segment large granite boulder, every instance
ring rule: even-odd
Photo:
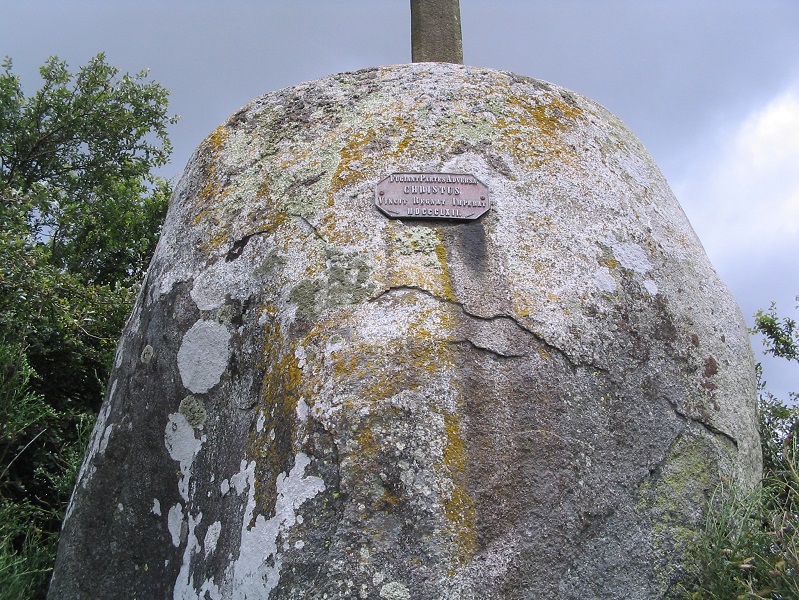
[[[486,598],[654,598],[670,596],[684,571],[684,558],[714,486],[725,476],[755,483],[760,469],[753,362],[744,322],[658,169],[630,131],[601,106],[555,85],[509,73],[424,62],[341,74],[265,95],[242,108],[201,144],[177,186],[154,260],[120,345],[109,388],[66,520],[50,598],[220,599],[311,598],[453,599]],[[478,220],[390,219],[375,206],[375,184],[394,173],[468,173],[488,186],[493,207]]]

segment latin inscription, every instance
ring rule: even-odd
[[[479,218],[491,208],[488,187],[472,175],[466,174],[434,173],[394,173],[379,182],[375,188],[375,205],[382,213],[391,218],[438,219],[470,220]]]

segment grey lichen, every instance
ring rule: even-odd
[[[323,280],[317,279],[315,280],[304,280],[299,282],[292,290],[290,294],[290,299],[293,303],[297,304],[299,312],[315,318],[320,310],[318,307],[320,303],[318,297],[323,288]]]
[[[253,271],[253,275],[258,278],[265,278],[283,268],[286,262],[285,258],[280,255],[275,249],[271,249],[266,253],[261,261],[257,265]]]
[[[207,418],[207,412],[202,402],[193,395],[188,395],[181,400],[179,407],[179,412],[185,417],[187,422],[194,428],[202,426],[205,422]]]
[[[380,597],[386,600],[410,600],[410,592],[406,586],[398,582],[391,582],[382,586],[380,593]]]
[[[324,311],[358,303],[368,297],[374,289],[374,284],[370,277],[372,269],[365,257],[356,254],[331,249],[326,252],[327,268],[323,276],[312,280],[305,280],[298,283],[291,292],[290,299],[297,305],[300,312],[315,318]]]
[[[141,363],[148,364],[152,358],[154,354],[154,350],[152,346],[148,344],[144,348],[141,353],[140,357]]]
[[[427,254],[434,253],[440,241],[435,231],[426,227],[408,227],[395,234],[394,240],[399,249],[399,253],[405,255],[410,255],[414,253],[418,253]]]

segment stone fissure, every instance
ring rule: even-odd
[[[235,241],[228,252],[225,257],[225,261],[228,262],[238,259],[241,255],[249,241],[253,236],[258,235],[263,232],[254,232],[243,237]]]
[[[691,415],[687,415],[675,408],[675,413],[684,420],[688,422],[694,423],[700,426],[711,434],[721,438],[733,445],[736,450],[738,449],[738,441],[733,436],[709,423]]]
[[[546,351],[554,353],[564,358],[567,363],[574,369],[589,367],[604,372],[607,370],[589,363],[582,363],[576,360],[567,352],[549,342],[538,333],[530,329],[526,326],[514,316],[510,315],[494,315],[485,317],[471,313],[460,303],[454,303],[459,306],[465,315],[473,319],[491,322],[501,319],[507,319],[526,334],[532,337],[535,341],[543,346]]]
[[[530,336],[548,352],[554,353],[562,357],[573,369],[590,368],[608,375],[610,371],[605,367],[588,362],[584,362],[577,360],[567,352],[549,342],[539,334],[527,327],[514,316],[505,314],[485,316],[475,314],[469,311],[462,302],[442,297],[428,289],[412,285],[402,285],[385,288],[377,294],[369,298],[368,302],[375,302],[384,296],[395,292],[408,291],[421,293],[443,304],[448,304],[459,308],[464,315],[470,319],[490,323],[500,320],[508,320],[526,335]]]
[[[317,239],[326,244],[329,244],[329,241],[319,232],[318,228],[314,225],[306,218],[302,216],[298,215],[291,215],[295,218],[306,225]]]
[[[252,238],[262,235],[273,233],[273,229],[269,228],[252,232],[234,241],[230,248],[225,256],[225,262],[230,262],[239,258]],[[296,220],[304,224],[316,238],[326,244],[330,243],[307,218],[297,215],[292,215]]]
[[[529,356],[530,353],[518,353],[520,354],[503,353],[498,350],[485,346],[480,345],[469,338],[461,340],[454,340],[450,343],[454,345],[466,345],[479,351],[488,353],[502,359],[506,359],[523,358]]]

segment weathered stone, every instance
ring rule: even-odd
[[[459,0],[411,0],[411,36],[412,62],[446,62],[458,64],[463,64],[462,37]]]
[[[414,64],[339,75],[265,95],[241,109],[205,140],[191,160],[175,192],[157,252],[118,351],[114,374],[65,523],[50,598],[648,598],[668,596],[681,575],[684,552],[701,521],[706,500],[722,474],[754,483],[759,471],[753,361],[740,311],[715,273],[660,172],[627,128],[600,106],[557,86],[507,73],[441,64]],[[389,220],[374,207],[374,185],[392,172],[471,173],[489,186],[495,207],[476,222]]]

